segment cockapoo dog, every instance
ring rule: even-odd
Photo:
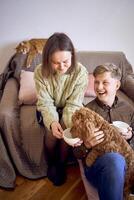
[[[71,132],[73,136],[74,137],[78,137],[82,139],[85,144],[87,139],[87,138],[91,136],[94,132],[95,129],[98,128],[103,131],[104,135],[104,141],[93,147],[91,151],[90,150],[86,158],[86,162],[87,166],[91,166],[99,156],[103,155],[104,153],[111,152],[117,152],[124,156],[125,159],[127,164],[127,168],[125,182],[125,187],[124,191],[125,195],[125,199],[127,199],[131,189],[134,185],[134,152],[133,150],[127,142],[121,135],[115,127],[111,125],[102,117],[100,115],[88,108],[83,107],[79,110],[75,111],[75,112],[72,117],[72,125]]]

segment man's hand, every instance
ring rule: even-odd
[[[91,136],[86,140],[84,144],[85,144],[85,146],[89,149],[93,147],[102,142],[103,142],[104,138],[104,134],[103,131],[99,131],[97,128],[94,133],[95,134]]]
[[[63,130],[59,122],[54,121],[53,123],[52,121],[51,128],[52,132],[53,136],[54,136],[59,139],[63,138]]]

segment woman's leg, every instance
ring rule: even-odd
[[[50,131],[45,127],[41,113],[37,111],[36,113],[37,119],[39,124],[45,128],[45,139],[44,144],[46,159],[48,166],[48,171],[47,175],[50,180],[56,185],[60,185],[64,183],[66,178],[66,163],[68,155],[68,152],[70,148],[64,141],[63,139],[58,139],[52,135],[51,131]],[[66,128],[61,118],[61,122],[60,122],[63,129],[63,130]],[[60,110],[59,117],[60,119],[62,116],[62,110]]]
[[[57,160],[57,156],[58,152],[57,153],[57,148],[56,148],[58,144],[58,139],[52,135],[52,133],[46,129],[45,136],[44,144],[46,159],[49,166],[53,165],[56,161]]]
[[[56,158],[56,151],[55,153],[56,146],[58,142],[58,139],[54,137],[53,136],[51,132],[51,131],[48,130],[45,126],[43,122],[43,118],[41,114],[42,113],[36,110],[36,114],[37,120],[40,126],[41,125],[44,129],[45,135],[45,139],[44,143],[45,149],[46,160],[49,166],[53,165],[54,162],[55,164]]]
[[[106,153],[95,161],[95,163],[90,167],[85,167],[85,174],[88,180],[91,184],[97,188],[100,200],[123,200],[123,193],[124,183],[125,171],[126,165],[124,157],[117,153]]]
[[[69,154],[69,152],[71,152],[72,147],[67,144],[62,138],[60,141],[59,147],[59,151],[60,163],[62,163],[66,164]],[[61,117],[60,123],[61,125],[63,130],[67,129],[66,128],[66,127]]]
[[[47,175],[50,180],[55,184],[53,185],[61,185],[65,182],[66,178],[66,164],[68,155],[69,147],[64,141],[63,139],[58,139],[54,137],[53,136],[51,132],[47,131],[46,135],[45,136],[45,153],[48,166],[48,171]]]
[[[62,181],[62,183],[64,183],[66,179],[66,173],[67,161],[68,157],[69,147],[64,141],[65,140],[61,139],[59,145],[59,157],[56,164],[57,169],[57,173],[58,173],[60,178]]]
[[[48,179],[53,182],[54,185],[61,185],[61,180],[59,180],[59,177],[57,169],[57,163],[56,163],[58,158],[57,155],[58,155],[57,148],[58,143],[58,139],[54,137],[53,136],[51,132],[47,130],[45,134],[45,139],[44,144],[45,142],[44,146],[46,159],[48,167],[47,174]]]

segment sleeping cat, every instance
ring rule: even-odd
[[[42,54],[42,51],[47,40],[48,39],[32,39],[30,40],[24,41],[19,44],[16,48],[16,52],[18,53],[27,54],[26,64],[25,64],[28,69],[30,67],[33,60],[38,53],[41,54]]]

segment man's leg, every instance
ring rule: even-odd
[[[95,163],[90,167],[85,167],[85,174],[88,180],[93,186],[97,188],[100,200],[123,200],[123,193],[124,183],[125,171],[126,165],[124,157],[117,153],[106,153],[95,161]]]

